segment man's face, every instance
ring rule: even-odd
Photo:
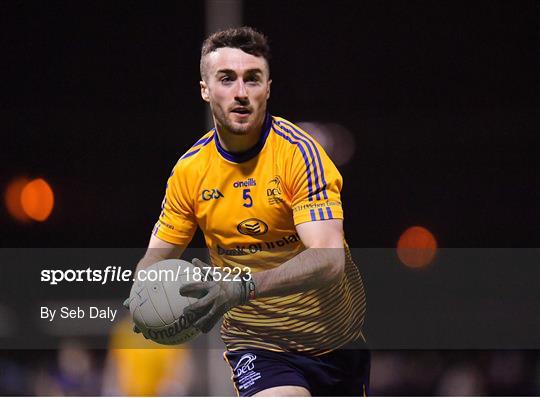
[[[267,63],[263,57],[257,57],[246,53],[239,49],[224,47],[212,52],[205,56],[205,81],[200,81],[202,98],[209,103],[217,126],[220,131],[224,130],[236,135],[245,135],[254,133],[262,126],[266,112],[266,106],[270,93],[271,82]]]

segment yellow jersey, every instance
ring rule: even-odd
[[[211,130],[193,145],[177,162],[168,180],[161,214],[152,232],[160,239],[184,247],[188,245],[198,226],[202,229],[213,265],[220,267],[250,267],[253,273],[277,267],[305,249],[294,226],[305,222],[344,218],[340,197],[342,178],[338,170],[322,148],[309,134],[285,119],[267,115],[260,139],[252,149],[241,154],[228,153],[221,145],[215,129]],[[299,351],[317,355],[330,351],[354,340],[363,339],[362,329],[366,306],[365,294],[360,274],[346,247],[346,268],[340,283],[285,296],[259,298],[251,301],[246,305],[235,307],[225,314],[221,334],[228,350],[258,348],[276,351]]]

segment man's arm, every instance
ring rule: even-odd
[[[180,289],[181,295],[200,299],[184,309],[184,314],[191,313],[195,326],[205,333],[210,331],[223,314],[233,307],[244,304],[252,298],[290,294],[336,283],[344,272],[345,257],[343,243],[342,219],[302,223],[297,226],[298,233],[305,246],[306,250],[274,269],[253,274],[253,281],[245,283],[238,281],[208,281],[196,282],[185,285]],[[207,265],[197,259],[193,259],[194,265],[203,267]]]
[[[257,297],[285,295],[325,286],[339,281],[344,271],[345,263],[345,255],[343,241],[343,222],[339,219],[309,222],[297,225],[296,229],[306,249],[277,268],[252,274],[256,289]]]
[[[148,246],[146,253],[137,265],[136,272],[141,269],[146,268],[160,261],[168,259],[176,259],[180,257],[185,249],[186,248],[166,242],[152,234]]]

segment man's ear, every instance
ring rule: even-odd
[[[201,96],[204,101],[209,102],[210,100],[208,87],[206,83],[202,80],[200,81],[201,95]]]
[[[267,101],[270,97],[271,87],[272,80],[270,78],[268,81],[267,92],[266,97]]]

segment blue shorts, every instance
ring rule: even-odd
[[[233,374],[232,379],[238,396],[251,396],[263,390],[274,387],[289,385],[303,387],[310,391],[312,396],[367,396],[369,391],[370,355],[369,350],[351,349],[339,349],[320,356],[309,356],[304,354],[289,352],[276,352],[258,349],[251,350],[229,351],[224,353],[225,359],[231,368]]]

